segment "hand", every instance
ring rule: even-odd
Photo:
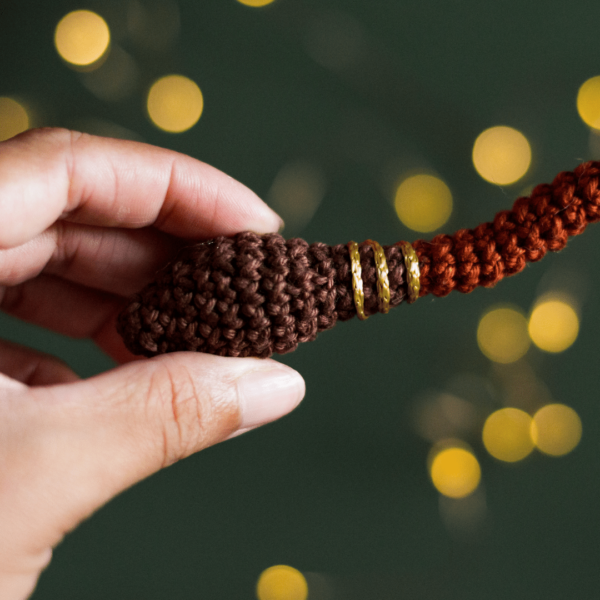
[[[219,171],[189,157],[139,143],[99,138],[63,130],[35,130],[0,144],[0,308],[20,318],[70,336],[89,337],[120,364],[116,369],[84,381],[57,359],[5,342],[0,342],[0,599],[9,600],[27,598],[63,536],[115,495],[145,477],[197,451],[278,418],[292,410],[304,396],[304,382],[294,370],[271,360],[225,358],[191,353],[175,353],[141,361],[127,351],[115,330],[115,320],[127,296],[141,288],[182,243],[249,230],[264,233],[278,230],[282,221],[251,191]]]

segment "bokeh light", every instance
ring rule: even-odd
[[[275,1],[273,0],[238,0],[238,2],[247,6],[256,7],[260,7],[265,6]]]
[[[527,329],[527,321],[524,315],[516,309],[507,307],[499,307],[486,312],[480,321],[477,332],[478,345],[485,356],[495,362],[506,364],[514,362],[521,358],[529,350],[530,340]]]
[[[576,339],[579,331],[579,319],[575,310],[566,300],[557,299],[548,299],[537,304],[534,308],[530,317],[528,327],[529,335],[536,346],[545,351],[555,353],[562,352],[572,345]]]
[[[509,364],[503,364],[495,363],[493,371],[493,375],[496,388],[496,393],[501,395],[503,405],[520,409],[531,415],[541,406],[548,404],[554,401],[548,386],[536,375],[536,371],[527,360],[522,360]],[[497,403],[498,396],[494,399]]]
[[[534,447],[530,432],[532,417],[523,411],[515,408],[503,408],[492,413],[487,419],[483,428],[483,443],[489,453],[497,459],[507,462],[516,462],[523,459],[530,454]]]
[[[56,28],[54,39],[56,48],[59,54],[66,62],[79,67],[90,66],[100,63],[100,59],[103,58],[108,49],[110,41],[110,32],[107,23],[100,15],[88,10],[78,10],[69,13],[60,20]]]
[[[326,188],[326,178],[321,168],[310,162],[303,160],[297,160],[285,164],[277,174],[267,195],[268,204],[284,219],[287,234],[299,234],[303,227],[311,220],[319,206],[325,194]]]
[[[576,411],[565,405],[556,403],[544,406],[535,413],[531,425],[531,436],[533,441],[540,450],[546,454],[554,456],[562,456],[572,451],[578,444],[582,435],[582,423]]]
[[[319,12],[308,28],[304,40],[305,47],[309,55],[321,66],[334,70],[343,70],[349,68],[359,60],[363,53],[365,44],[365,36],[361,22],[345,12],[329,10],[323,12]]]
[[[466,497],[458,498],[453,498],[440,494],[439,499],[439,510],[441,519],[450,534],[454,537],[462,541],[475,542],[482,539],[481,535],[485,533],[487,512],[487,503],[483,486],[479,486],[475,491]]]
[[[596,129],[600,129],[600,76],[596,76],[587,80],[580,88],[577,97],[577,109],[582,120],[590,127]]]
[[[131,40],[142,51],[156,55],[164,52],[175,42],[179,35],[181,26],[181,15],[177,0],[129,0],[127,4],[127,30]]]
[[[26,130],[30,127],[30,119],[26,108],[20,103],[14,99],[7,97],[0,97],[0,142],[11,138]]]
[[[395,196],[395,207],[398,217],[404,225],[415,231],[422,232],[431,232],[444,225],[450,217],[452,210],[452,194],[447,185],[440,178],[427,174],[417,174],[407,178],[398,186]]]
[[[589,143],[590,159],[595,160],[600,159],[600,129],[590,129],[589,134]]]
[[[151,87],[148,94],[147,105],[148,114],[153,123],[159,128],[172,133],[179,133],[187,130],[196,124],[202,114],[204,102],[202,93],[197,84],[190,79],[180,75],[168,75],[157,80]]]
[[[133,94],[140,78],[140,71],[134,58],[118,46],[113,46],[110,54],[100,67],[90,72],[82,73],[81,80],[84,86],[97,97],[105,101],[114,102],[122,100]]]
[[[474,492],[481,480],[481,470],[478,460],[470,450],[464,447],[454,446],[445,444],[438,450],[434,449],[433,457],[430,461],[430,475],[434,486],[440,493],[451,498],[463,498]]]
[[[414,411],[414,424],[419,434],[425,439],[431,442],[437,442],[444,439],[460,437],[471,432],[477,427],[478,415],[475,406],[470,402],[453,394],[445,392],[428,392],[418,398]]]
[[[514,183],[523,177],[529,168],[531,161],[531,147],[526,137],[520,132],[512,128],[504,126],[498,126],[487,129],[479,135],[474,144],[472,156],[475,168],[481,177],[490,182],[499,185],[506,185]]]
[[[285,565],[277,565],[268,568],[262,572],[258,580],[257,585],[256,592],[258,600],[305,600],[308,596],[308,585],[306,580],[302,573],[293,567]]]

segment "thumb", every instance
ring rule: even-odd
[[[274,420],[293,410],[304,396],[304,381],[294,370],[271,360],[230,358],[188,353],[175,353],[143,361],[133,362],[88,380],[53,386],[15,390],[0,402],[0,456],[19,458],[14,460],[0,460],[4,492],[0,494],[0,559],[10,557],[11,563],[31,564],[31,557],[43,555],[83,519],[121,491],[154,472],[178,460],[240,432]]]
[[[118,492],[145,477],[198,451],[241,433],[278,419],[293,410],[305,395],[304,380],[295,370],[273,360],[227,358],[204,354],[176,353],[128,364],[91,379],[64,386],[68,393],[61,402],[61,413],[69,406],[76,412],[70,417],[63,413],[77,440],[82,433],[89,449],[84,455],[88,466],[101,471],[107,464],[113,473],[115,460],[122,467],[120,476],[115,478],[113,492]]]

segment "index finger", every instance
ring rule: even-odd
[[[250,230],[260,233],[276,231],[282,224],[281,219],[248,188],[211,166],[179,153],[137,142],[103,138],[61,129],[33,130],[0,144],[0,248],[8,248],[24,243],[46,229],[59,218],[97,226],[137,228],[153,225],[166,232],[184,238],[200,239]]]

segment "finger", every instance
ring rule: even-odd
[[[61,217],[76,222],[100,226],[138,228],[153,225],[168,233],[185,238],[204,238],[231,234],[246,229],[261,233],[275,231],[281,226],[281,219],[249,189],[216,169],[194,159],[175,152],[132,141],[108,139],[56,129],[30,131],[0,144],[0,247],[13,247],[32,239]]]
[[[57,358],[20,345],[0,339],[0,372],[14,380],[30,386],[40,386],[74,382],[80,378],[64,363]]]
[[[0,309],[8,314],[42,327],[47,328],[67,336],[78,338],[91,337],[123,307],[124,302],[122,298],[105,292],[97,291],[48,275],[42,275],[13,287],[0,287]]]
[[[116,321],[127,300],[109,293],[94,290],[53,276],[43,274],[33,279],[12,287],[0,287],[0,309],[18,318],[67,336],[78,338],[92,338],[100,348],[118,363],[123,363],[139,359],[126,348],[116,329]]]
[[[124,296],[128,296],[137,291],[153,277],[157,270],[170,260],[185,242],[151,228],[133,230],[102,228],[59,221],[38,236],[23,245],[0,251],[0,284],[13,286],[32,278],[42,272],[59,276],[76,283],[93,288]]]
[[[123,339],[117,332],[117,320],[123,306],[119,306],[99,328],[89,336],[95,343],[102,350],[118,364],[123,364],[141,359],[140,355],[135,355],[128,350],[125,345]]]
[[[293,410],[304,395],[304,381],[295,371],[271,360],[234,359],[187,353],[178,353],[144,361],[138,361],[93,378],[76,383],[29,390],[30,401],[22,395],[13,401],[0,401],[0,468],[3,472],[3,486],[0,490],[0,556],[41,552],[44,547],[56,545],[64,534],[116,494],[156,471],[198,451],[225,439],[238,429],[256,427],[276,419]],[[5,489],[11,489],[11,501],[19,510],[10,509]]]

